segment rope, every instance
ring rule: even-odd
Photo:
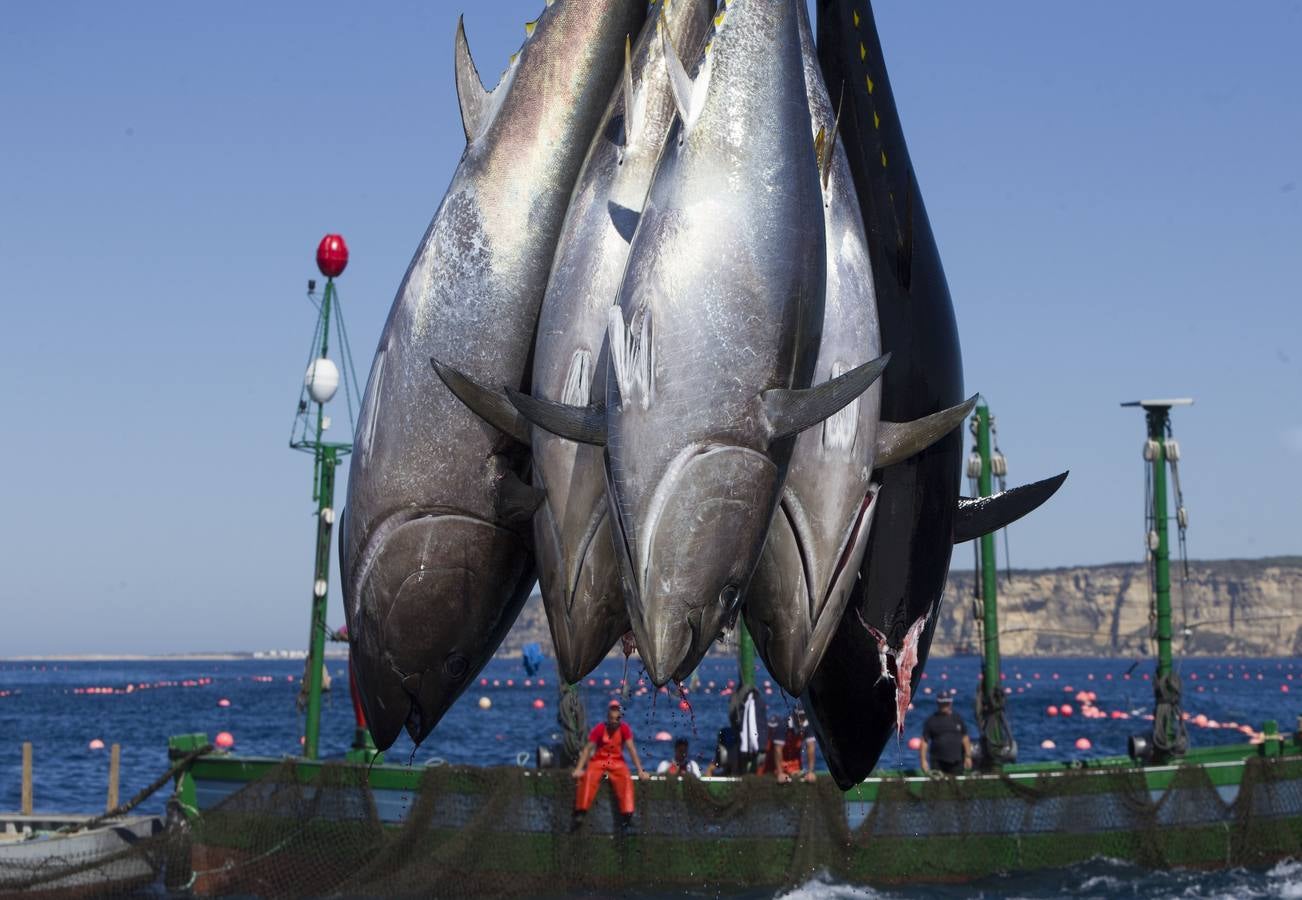
[[[1017,746],[1006,714],[1004,693],[997,686],[988,693],[983,689],[978,689],[976,703],[976,713],[981,735],[984,763],[1001,765],[1016,762]]]
[[[564,747],[568,764],[577,761],[586,741],[586,711],[577,685],[561,686],[557,715],[557,721],[562,730]]]
[[[202,747],[185,755],[163,775],[139,792],[128,801],[113,808],[102,815],[80,824],[59,829],[59,833],[72,833],[97,827],[111,819],[123,816],[143,802],[187,768],[200,757],[213,751],[214,747],[209,743]]]
[[[1156,750],[1165,755],[1182,755],[1188,750],[1188,737],[1180,703],[1181,689],[1178,675],[1171,674],[1154,678],[1154,689],[1156,702],[1154,712],[1153,743]]]

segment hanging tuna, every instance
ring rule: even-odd
[[[796,6],[788,0],[748,0],[722,8],[696,77],[692,79],[671,48],[665,47],[679,120],[671,132],[643,212],[638,218],[617,307],[611,311],[605,403],[580,408],[513,394],[521,411],[535,423],[562,436],[605,445],[612,524],[632,626],[641,658],[656,685],[690,675],[728,622],[737,617],[779,499],[796,434],[843,408],[876,380],[886,360],[873,360],[811,390],[823,316],[825,252],[820,183],[804,81]]]
[[[645,26],[636,44],[629,48],[625,71],[601,121],[576,186],[558,246],[539,320],[532,379],[535,396],[582,407],[605,394],[607,354],[606,332],[628,258],[630,242],[675,113],[664,48],[681,47],[697,59],[715,8],[715,0],[675,0]],[[440,362],[435,365],[446,382],[472,409],[533,448],[533,485],[546,495],[533,520],[541,590],[561,676],[572,684],[593,670],[630,627],[609,520],[602,450],[598,447],[561,438],[524,422],[502,392],[472,383]]]
[[[972,407],[966,403],[917,422],[902,424],[880,421],[879,384],[834,415],[798,437],[779,508],[745,602],[747,624],[769,672],[790,694],[801,695],[839,625],[851,588],[856,584],[880,489],[870,481],[873,469],[889,466],[929,446],[958,425]],[[881,346],[868,245],[846,154],[837,140],[837,116],[820,72],[805,6],[797,3],[806,86],[820,164],[827,253],[825,304],[815,382],[825,382],[881,354]]]
[[[522,446],[466,409],[435,376],[428,361],[436,356],[484,382],[525,388],[537,317],[572,189],[598,122],[621,75],[626,37],[639,31],[646,15],[646,0],[555,0],[547,5],[494,90],[484,90],[460,27],[456,39],[456,78],[467,145],[451,184],[403,279],[375,355],[356,436],[341,549],[345,601],[359,684],[376,745],[388,748],[403,727],[421,741],[496,650],[535,581],[529,521],[542,496],[522,480],[529,458]]]
[[[978,504],[961,504],[959,493],[962,448],[961,435],[956,429],[916,456],[880,470],[876,507],[859,577],[819,669],[808,685],[805,702],[833,777],[844,788],[858,782],[872,770],[890,736],[895,733],[926,660],[955,540],[965,540],[1007,524],[1042,503],[1062,482],[1057,478]],[[892,360],[881,386],[881,416],[895,422],[933,415],[962,401],[964,392],[961,356],[952,303],[940,258],[910,160],[884,61],[869,0],[818,0],[819,57],[826,84],[844,87],[841,134],[864,222],[883,348]],[[881,668],[883,659],[917,660],[903,679]]]

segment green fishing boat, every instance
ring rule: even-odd
[[[849,883],[881,884],[971,880],[1000,873],[1064,867],[1104,856],[1152,868],[1256,866],[1302,854],[1302,734],[1281,734],[1275,722],[1265,722],[1257,743],[1189,749],[1172,655],[1166,471],[1171,448],[1169,410],[1184,401],[1146,401],[1152,508],[1149,515],[1158,651],[1153,732],[1131,738],[1131,755],[1061,763],[1015,763],[1016,743],[1002,710],[993,536],[984,537],[980,549],[983,670],[978,703],[983,769],[959,776],[929,777],[916,772],[879,771],[844,793],[827,778],[812,785],[778,784],[774,779],[652,777],[638,785],[637,834],[621,836],[615,809],[594,817],[581,837],[568,833],[574,786],[566,771],[386,765],[360,737],[348,760],[316,760],[319,703],[310,703],[304,757],[277,759],[211,753],[207,735],[175,736],[169,749],[174,759],[194,758],[177,780],[176,806],[183,812],[190,868],[183,881],[197,894],[425,893],[467,895],[531,895],[575,891],[778,888],[822,872]],[[1000,473],[991,438],[992,417],[983,403],[973,417],[974,457],[968,468],[981,496],[989,496]],[[743,680],[754,675],[752,649],[743,628],[740,640]],[[328,509],[330,483],[320,469],[318,501]],[[320,558],[329,553],[328,523],[319,526]],[[313,625],[314,642],[325,630]]]

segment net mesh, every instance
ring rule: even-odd
[[[1064,770],[1026,778],[884,780],[875,795],[843,794],[826,778],[812,785],[784,785],[756,776],[717,783],[672,779],[637,784],[636,833],[621,836],[612,792],[605,788],[579,832],[570,833],[574,783],[564,772],[439,767],[426,770],[411,792],[371,789],[365,767],[338,763],[307,770],[287,760],[196,817],[185,817],[174,799],[162,831],[111,850],[66,844],[57,852],[21,859],[10,853],[18,843],[0,844],[0,896],[155,895],[170,893],[280,897],[333,895],[552,896],[578,891],[602,895],[622,890],[738,890],[799,884],[818,871],[852,883],[963,880],[997,872],[1049,868],[1106,856],[1149,866],[1265,866],[1285,857],[1302,858],[1302,758],[1250,758],[1233,784],[1217,784],[1210,767],[1183,766],[1161,790],[1152,788],[1141,770]],[[401,824],[392,824],[394,810],[406,813]]]

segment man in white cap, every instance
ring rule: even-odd
[[[937,697],[937,711],[924,722],[920,749],[920,766],[924,773],[931,774],[933,768],[944,774],[956,775],[972,768],[972,749],[965,725],[960,717],[954,712],[952,695],[944,694]]]

